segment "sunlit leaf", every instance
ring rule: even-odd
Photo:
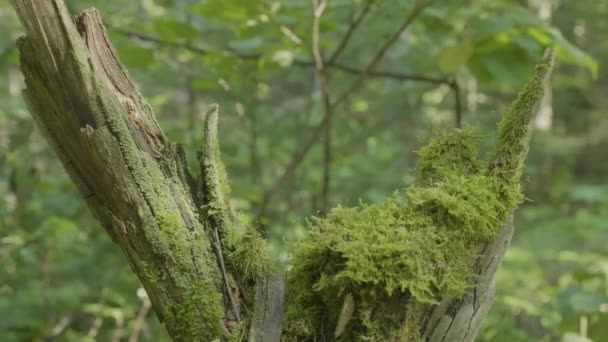
[[[441,69],[445,72],[453,72],[462,66],[465,65],[473,53],[474,45],[470,42],[462,42],[462,43],[448,47],[441,52],[438,63]]]

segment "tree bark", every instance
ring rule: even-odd
[[[174,339],[187,341],[196,336],[211,340],[220,334],[223,314],[220,271],[212,249],[209,231],[201,223],[193,188],[180,146],[168,141],[154,118],[152,111],[118,60],[96,10],[87,10],[75,17],[70,16],[62,0],[39,1],[14,0],[13,4],[27,34],[18,41],[21,67],[27,87],[24,94],[28,107],[37,125],[51,145],[90,209],[114,241],[120,246],[149,295],[156,313]]]
[[[235,297],[230,279],[241,279],[244,275],[227,268],[224,256],[226,226],[230,224],[223,185],[216,133],[217,108],[206,114],[205,136],[199,156],[201,175],[195,178],[187,167],[182,146],[169,141],[157,123],[150,108],[119,61],[96,10],[87,10],[74,17],[70,16],[62,0],[11,0],[27,34],[18,41],[21,68],[26,84],[24,96],[34,121],[47,139],[90,209],[116,244],[121,248],[147,292],[155,312],[175,341],[209,341],[239,335],[227,321],[236,322],[242,329],[239,336],[248,335],[249,341],[280,341],[285,289],[282,275],[277,273],[254,279],[255,295],[251,317],[242,317],[251,324],[240,324],[241,303]],[[474,283],[462,298],[445,298],[440,304],[426,306],[422,320],[416,323],[424,340],[434,342],[473,341],[493,301],[496,273],[513,233],[513,226],[510,219],[495,241],[481,247],[478,259],[473,262]],[[511,143],[521,148],[514,165],[509,164],[498,151],[494,161],[499,168],[504,163],[519,170],[527,151],[529,131]],[[528,111],[536,112],[539,104],[533,103]],[[541,77],[548,78],[550,67]]]

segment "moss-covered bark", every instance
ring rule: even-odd
[[[223,264],[218,260],[225,252],[216,248],[223,243],[215,240],[214,232],[221,231],[223,236],[232,225],[222,198],[216,198],[224,189],[215,190],[217,184],[227,184],[221,179],[204,178],[197,183],[204,185],[205,192],[198,196],[195,182],[187,168],[181,147],[167,140],[154,118],[152,112],[120,63],[109,41],[97,10],[88,10],[72,18],[62,1],[16,0],[12,2],[27,34],[18,41],[21,58],[21,67],[26,83],[25,97],[31,113],[38,126],[54,149],[91,210],[115,242],[120,246],[148,293],[159,318],[176,341],[209,341],[230,334],[227,321],[237,315],[228,303]],[[217,110],[208,115],[206,128],[207,140],[202,144],[206,154],[204,174],[211,175],[209,168],[221,173],[221,165],[216,164],[218,147],[213,130],[217,120]],[[232,232],[230,241],[248,244],[256,237],[245,239],[237,232]],[[261,247],[250,248],[262,254]],[[240,279],[236,266],[234,277]],[[228,217],[222,221],[214,217]]]
[[[546,58],[501,123],[497,150],[488,162],[477,159],[477,139],[471,131],[440,132],[421,150],[417,181],[401,195],[394,195],[378,205],[335,209],[325,218],[317,221],[306,239],[294,248],[286,284],[268,256],[266,242],[255,229],[241,225],[229,206],[229,185],[220,157],[217,135],[217,106],[212,106],[204,118],[202,146],[199,153],[200,175],[195,178],[186,165],[183,147],[166,139],[148,106],[121,65],[107,37],[98,12],[91,9],[71,18],[62,0],[11,0],[27,33],[18,41],[26,84],[25,97],[34,120],[52,146],[92,212],[124,253],[151,298],[155,312],[175,341],[241,340],[247,336],[252,341],[309,340],[385,340],[473,341],[493,298],[494,276],[513,231],[508,218],[520,200],[519,181],[531,131],[530,123],[542,96],[542,81],[549,75],[551,56]],[[288,293],[287,313],[283,318],[283,294]]]
[[[549,53],[530,82],[524,88],[499,125],[499,138],[496,151],[488,162],[478,159],[478,137],[470,130],[437,133],[420,151],[417,179],[402,195],[398,194],[376,205],[362,205],[358,208],[335,208],[326,217],[315,222],[308,237],[294,247],[294,257],[287,276],[287,308],[285,322],[287,340],[316,340],[323,339],[379,341],[473,341],[493,296],[493,278],[512,233],[512,226],[507,222],[511,213],[522,199],[519,182],[531,132],[531,122],[542,97],[544,79],[548,78],[553,56]]]

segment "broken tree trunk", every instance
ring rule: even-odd
[[[284,293],[291,290],[284,287],[282,276],[268,266],[263,244],[257,235],[248,231],[236,234],[236,221],[227,202],[228,192],[216,135],[217,108],[213,107],[205,116],[204,137],[199,155],[201,171],[198,177],[192,175],[186,164],[183,147],[166,139],[151,110],[119,61],[96,10],[87,10],[74,17],[70,16],[62,0],[11,0],[27,34],[19,40],[20,62],[26,85],[24,95],[32,117],[56,153],[90,209],[116,244],[120,247],[149,295],[155,311],[174,341],[208,341],[249,336],[249,341],[278,341],[281,337]],[[438,304],[426,305],[420,320],[415,322],[420,337],[427,341],[473,341],[493,299],[496,273],[513,233],[513,225],[509,222],[500,231],[495,240],[482,246],[473,267],[474,283],[461,298],[445,298]],[[530,129],[521,136],[501,137],[503,145],[515,146],[516,153],[499,148],[493,160],[493,172],[515,172],[518,178],[527,149]],[[528,103],[517,127],[528,126],[539,104],[534,102]],[[242,299],[238,290],[244,286],[254,288],[255,298]],[[551,71],[548,66],[539,76],[545,80]],[[340,330],[349,329],[347,320],[342,320]],[[282,335],[284,339],[297,340],[306,338]],[[253,272],[251,263],[261,264]]]
[[[18,41],[21,68],[26,82],[25,99],[36,123],[54,149],[88,206],[111,237],[121,248],[147,291],[156,313],[174,339],[188,341],[195,339],[211,340],[219,335],[224,314],[222,299],[222,280],[211,242],[211,234],[199,220],[199,211],[181,147],[168,141],[155,120],[151,110],[118,60],[106,34],[97,11],[90,10],[72,18],[62,1],[12,1],[27,34]]]

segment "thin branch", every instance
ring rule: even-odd
[[[327,5],[327,0],[322,0],[319,4],[318,0],[312,0],[313,12],[312,52],[314,58],[315,66],[317,73],[323,73],[323,59],[320,52],[319,45],[319,33],[320,19]]]
[[[199,54],[204,55],[209,53],[210,51],[201,47],[189,43],[183,42],[178,42],[174,41],[164,40],[156,36],[132,30],[127,29],[117,28],[107,25],[108,29],[114,32],[130,38],[134,38],[141,41],[146,41],[155,43],[162,46],[189,50],[190,51]]]
[[[74,320],[74,318],[75,318],[73,314],[69,314],[62,316],[62,317],[58,323],[52,329],[50,334],[44,338],[44,341],[53,341],[63,333]]]
[[[367,73],[368,78],[386,78],[401,81],[414,81],[434,84],[438,85],[443,84],[450,84],[450,79],[446,77],[434,77],[415,74],[407,74],[390,71],[371,71]],[[338,70],[344,72],[358,75],[364,72],[363,70],[358,68],[338,63],[332,64],[326,64],[326,67]],[[304,61],[300,61],[302,65]]]
[[[323,154],[324,152],[323,167],[323,179],[321,197],[321,212],[326,214],[329,209],[330,195],[330,177],[331,173],[332,157],[332,134],[331,136],[332,128],[332,124],[333,108],[329,103],[328,97],[323,97],[328,99],[324,101],[327,114],[329,114],[327,124],[325,128],[325,134],[324,147]]]
[[[213,50],[204,48],[190,43],[177,41],[165,40],[156,36],[132,30],[112,27],[108,25],[108,28],[112,31],[127,37],[137,39],[137,40],[151,42],[162,46],[180,49],[184,49],[200,55],[206,55],[210,53],[217,52],[228,53],[240,59],[251,60],[256,60],[261,58],[261,54],[240,54],[237,52],[230,49],[223,49]]]
[[[135,31],[115,28],[113,31],[120,34],[143,41],[152,42],[162,46],[184,49],[200,55],[206,55],[215,51],[210,50],[194,45],[186,43],[164,40],[155,36]],[[415,74],[406,74],[390,71],[378,71],[372,70],[367,72],[367,77],[380,78],[386,78],[404,81],[414,81],[425,82],[433,84],[450,84],[450,80],[447,78],[432,77]],[[326,69],[331,69],[357,75],[363,74],[365,72],[363,69],[335,62],[324,61],[323,64]],[[229,53],[238,58],[246,60],[256,60],[263,56],[259,54],[249,54],[251,55],[240,54],[231,50],[219,50],[219,52]],[[294,59],[293,64],[302,67],[314,67],[316,62],[309,60]]]
[[[98,334],[100,329],[103,324],[103,318],[99,316],[96,316],[87,334],[87,337],[94,339]]]
[[[324,64],[319,47],[319,33],[320,19],[327,4],[327,0],[322,0],[320,4],[317,0],[312,0],[313,6],[313,13],[312,52],[315,62],[315,72],[320,84],[320,89],[322,94],[325,114],[323,115],[327,117],[327,124],[325,128],[324,161],[323,159],[323,178],[321,194],[321,211],[326,212],[329,205],[330,176],[331,170],[331,120],[333,116],[334,108],[331,103],[328,80],[325,71]]]
[[[301,45],[302,43],[302,39],[298,37],[295,33],[286,26],[281,24],[280,29],[284,35],[294,43],[297,45]]]
[[[383,45],[373,57],[354,83],[336,99],[333,105],[337,106],[347,98],[361,86],[368,76],[369,73],[372,72],[382,59],[391,46],[397,41],[402,34],[414,21],[423,10],[432,4],[436,0],[428,0],[420,4],[417,0],[414,8],[395,32],[387,38]]]
[[[397,40],[404,30],[408,28],[418,15],[435,0],[428,0],[421,4],[417,2],[415,7],[410,14],[393,34],[388,38],[380,49],[374,56],[363,71],[359,75],[357,79],[337,100],[329,103],[329,107],[333,109],[349,97],[352,93],[358,89],[381,60],[387,51]],[[291,177],[296,169],[310,150],[320,138],[322,134],[330,123],[332,115],[330,111],[326,112],[321,122],[315,128],[311,137],[300,150],[295,153],[292,159],[285,168],[285,170],[275,183],[262,197],[261,208],[265,208],[273,195],[277,192],[285,181]]]
[[[454,77],[450,80],[449,84],[452,91],[454,95],[454,103],[455,123],[457,128],[461,128],[462,126],[462,108],[460,92],[460,88],[458,83],[455,77]]]
[[[142,305],[138,313],[131,333],[128,342],[137,342],[140,334],[145,324],[145,319],[151,308],[151,302],[146,293],[142,299]]]
[[[337,60],[348,44],[353,34],[365,17],[368,14],[372,4],[376,1],[374,0],[368,0],[365,5],[363,9],[359,14],[352,22],[349,27],[345,35],[336,48],[333,54],[331,55],[326,64],[332,64],[337,61]]]

